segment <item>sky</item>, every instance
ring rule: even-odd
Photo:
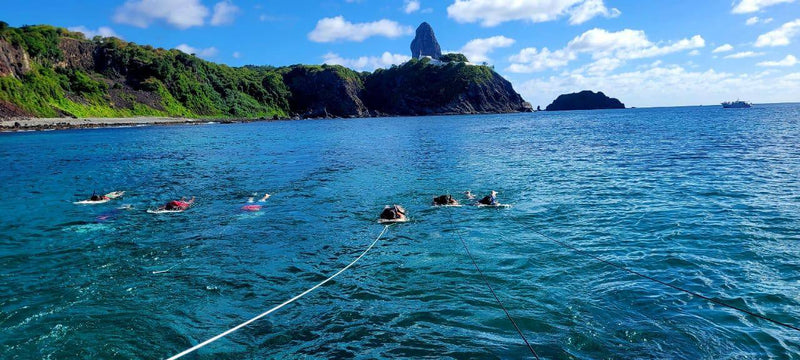
[[[431,24],[444,52],[463,52],[472,62],[492,65],[529,103],[544,107],[560,94],[586,90],[602,91],[630,106],[642,107],[711,104],[738,99],[759,103],[800,101],[800,0],[386,0],[258,1],[236,0],[4,0],[0,19],[12,25],[49,24],[68,28],[89,35],[116,36],[128,41],[179,50],[232,66],[253,65],[337,64],[368,71],[405,62],[411,57],[409,46],[416,28],[423,20]]]

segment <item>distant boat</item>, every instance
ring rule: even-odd
[[[744,101],[739,100],[735,101],[727,101],[722,103],[723,108],[749,108],[753,105],[751,103]]]

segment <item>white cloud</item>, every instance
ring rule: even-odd
[[[745,51],[743,52],[739,52],[729,55],[728,55],[723,58],[730,59],[738,59],[743,58],[756,57],[764,55],[764,53],[762,52]]]
[[[604,5],[603,0],[587,0],[571,10],[570,15],[569,23],[573,25],[581,24],[597,16],[603,16],[609,18],[618,17],[621,13],[618,9],[614,8],[610,10]]]
[[[695,49],[691,51],[687,54],[691,56],[696,56],[700,54],[700,51]]]
[[[413,31],[411,27],[401,25],[394,21],[383,19],[378,21],[366,23],[352,23],[346,20],[341,16],[330,18],[324,18],[318,21],[314,30],[309,33],[308,37],[311,41],[318,42],[331,42],[339,40],[353,41],[360,42],[372,36],[381,36],[393,38],[411,34]]]
[[[740,0],[734,7],[731,13],[740,14],[758,12],[764,8],[778,4],[783,3],[791,3],[795,0]]]
[[[573,73],[577,74],[584,73],[591,75],[603,75],[609,73],[623,65],[624,61],[620,59],[612,58],[602,58],[595,61],[573,71]]]
[[[793,21],[785,23],[779,28],[759,36],[756,41],[755,45],[756,47],[775,46],[785,46],[791,44],[791,39],[800,33],[800,19],[798,19]]]
[[[715,48],[712,52],[712,53],[716,53],[727,52],[732,50],[735,48],[731,45],[729,44],[725,44]]]
[[[344,58],[333,52],[323,55],[323,63],[333,65],[340,65],[357,70],[374,70],[378,68],[383,68],[402,63],[411,59],[410,56],[385,52],[380,56],[364,56],[354,59]]]
[[[114,30],[109,27],[100,27],[95,30],[90,29],[84,26],[76,26],[74,27],[69,27],[68,30],[70,31],[83,33],[87,39],[91,39],[96,36],[107,37],[113,37],[122,38],[114,32]]]
[[[768,67],[790,67],[796,65],[800,62],[795,56],[791,55],[787,55],[784,59],[777,61],[766,61],[757,63],[757,66]]]
[[[240,9],[230,1],[223,1],[217,3],[214,7],[213,15],[212,16],[210,22],[211,25],[216,26],[232,24],[239,13]]]
[[[447,8],[448,16],[461,23],[471,23],[480,22],[482,26],[489,27],[498,25],[504,22],[519,20],[534,22],[543,22],[555,20],[569,15],[569,22],[574,25],[583,23],[597,16],[615,17],[620,15],[620,11],[616,9],[608,9],[602,0],[523,0],[507,1],[485,0],[457,0]]]
[[[748,18],[745,23],[745,24],[749,26],[754,25],[760,23],[767,24],[773,21],[773,18],[768,18],[762,19],[756,16],[755,16]]]
[[[515,43],[515,40],[504,36],[492,36],[494,37],[486,38],[474,39],[465,44],[459,51],[466,56],[470,61],[474,63],[489,62],[490,60],[488,54],[494,51],[495,48],[509,47]]]
[[[188,54],[193,54],[199,57],[206,58],[210,58],[215,56],[218,54],[218,50],[214,47],[202,48],[197,48],[190,46],[186,44],[180,44],[174,48]]]
[[[242,54],[241,53],[237,51],[232,54],[233,58],[238,59],[242,57]]]
[[[514,85],[524,98],[534,105],[547,105],[560,94],[569,93],[589,89],[596,91],[604,91],[607,95],[618,98],[628,106],[671,106],[697,104],[717,104],[725,100],[740,98],[758,102],[797,101],[796,94],[800,93],[800,72],[780,77],[772,76],[768,73],[746,74],[735,74],[716,71],[712,69],[704,71],[692,71],[676,65],[657,65],[646,69],[610,75],[589,75],[578,73],[567,73],[540,79],[534,79]]]
[[[405,0],[404,3],[404,13],[409,14],[417,11],[421,9],[421,4],[419,0]]]
[[[705,40],[698,35],[662,45],[654,43],[647,39],[644,31],[627,29],[615,32],[610,32],[603,29],[596,28],[587,31],[571,40],[563,49],[550,52],[546,47],[539,52],[534,48],[523,49],[520,53],[509,58],[512,63],[506,70],[513,72],[532,72],[565,66],[570,61],[577,59],[578,55],[582,53],[591,54],[593,59],[614,58],[622,61],[636,59],[655,57],[686,50],[701,48],[705,46]],[[616,66],[620,66],[621,62],[615,62]]]
[[[512,63],[507,69],[507,71],[518,73],[528,73],[541,71],[549,69],[555,69],[566,66],[571,61],[576,59],[576,54],[563,50],[552,51],[545,47],[540,51],[535,48],[528,48],[522,49],[517,55],[512,55],[509,59]]]
[[[209,14],[209,9],[202,4],[199,0],[128,0],[123,5],[116,9],[113,19],[115,22],[135,26],[142,28],[146,28],[156,21],[161,21],[181,29],[186,29],[195,26],[203,26],[205,19]]]

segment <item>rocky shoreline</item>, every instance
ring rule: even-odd
[[[7,118],[0,118],[0,132],[22,132],[79,129],[149,126],[170,125],[190,125],[221,124],[305,120],[373,118],[416,117],[412,116],[381,114],[375,114],[374,116],[350,117],[321,116],[317,117],[270,118],[199,118],[140,117],[122,118],[29,118],[25,117]],[[485,115],[512,113],[519,113],[515,112],[495,112],[449,113],[432,114],[427,116]]]

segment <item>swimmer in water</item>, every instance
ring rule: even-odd
[[[250,197],[247,202],[247,204],[241,207],[242,210],[247,211],[259,211],[263,208],[261,204],[265,202],[267,199],[271,197],[271,195],[267,193],[259,201],[258,199],[258,204],[254,204],[254,197]]]
[[[478,204],[483,205],[495,206],[499,204],[496,197],[497,196],[497,192],[493,190],[490,194],[478,201]]]
[[[403,221],[407,221],[406,210],[402,206],[396,205],[386,206],[380,215],[380,220],[397,221],[401,222]]]
[[[475,199],[475,195],[470,192],[472,191],[468,190],[464,192],[464,194],[468,200],[473,200]]]
[[[267,193],[257,202],[261,203],[265,202],[267,199],[271,197],[271,195]],[[248,203],[252,203],[256,202],[254,200],[255,193],[254,196],[249,198],[248,197]]]
[[[165,211],[172,211],[181,212],[186,210],[195,202],[195,197],[192,197],[190,200],[186,201],[184,196],[179,200],[171,201],[157,209],[161,211],[167,210]]]
[[[432,204],[435,206],[456,206],[460,205],[459,202],[450,195],[440,195],[442,196],[435,197]]]
[[[124,191],[117,191],[109,193],[104,195],[100,195],[93,191],[93,192],[89,199],[78,202],[79,203],[87,204],[88,203],[102,203],[110,201],[110,200],[118,198],[124,195]]]

